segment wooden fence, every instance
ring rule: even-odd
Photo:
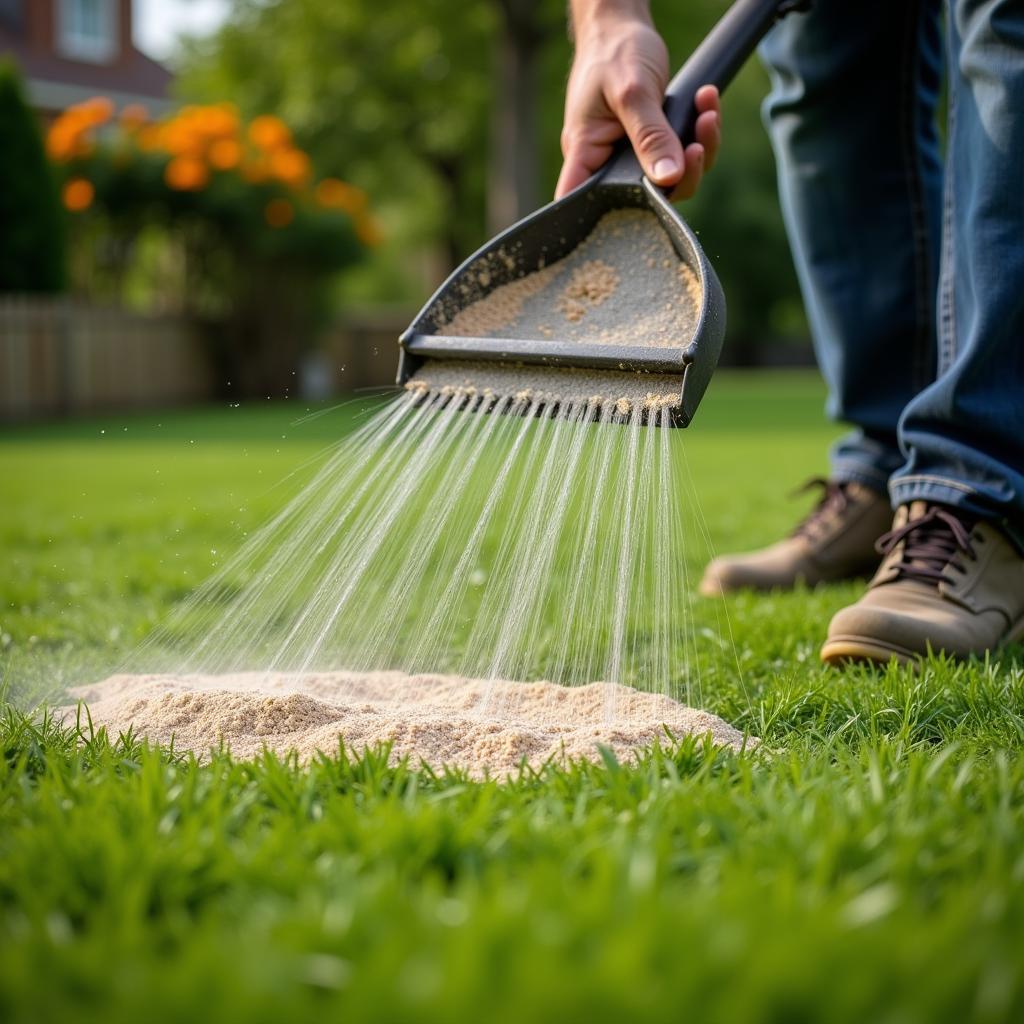
[[[173,315],[146,315],[115,308],[96,307],[67,298],[0,296],[0,421],[108,410],[167,406],[209,400],[217,394],[217,372],[208,350],[217,340],[218,325],[207,323],[201,330],[187,318]],[[314,369],[317,379],[308,396],[319,398],[371,388],[393,386],[398,354],[398,336],[412,318],[409,309],[350,310],[322,332],[315,352],[295,368],[299,381],[290,372],[272,388],[276,393],[296,395],[306,390],[301,378]],[[238,358],[246,358],[244,347]]]
[[[65,298],[0,296],[0,420],[105,409],[178,404],[208,398],[212,392],[211,367],[195,330],[184,317],[143,315],[115,308],[98,308]]]
[[[337,392],[354,392],[362,389],[394,386],[399,350],[398,338],[412,320],[413,310],[398,308],[350,310],[324,331],[318,347],[327,357],[332,367],[333,390]]]

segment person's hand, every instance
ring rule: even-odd
[[[695,129],[696,140],[684,149],[661,109],[669,74],[666,45],[642,11],[603,13],[580,1],[574,4],[575,55],[568,83],[561,144],[564,161],[556,189],[556,199],[576,187],[607,161],[617,140],[627,135],[649,180],[662,187],[674,187],[672,198],[690,198],[695,192],[704,173],[712,168],[720,145],[721,125],[718,89],[708,85],[697,91],[695,102],[699,113]]]

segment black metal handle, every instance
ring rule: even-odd
[[[670,124],[685,145],[693,141],[697,114],[695,103],[696,92],[704,85],[716,85],[721,92],[731,81],[775,22],[791,12],[810,9],[812,0],[735,0],[668,84],[663,108]],[[627,139],[621,145],[598,174],[606,184],[632,184],[641,181],[643,172]]]
[[[736,0],[698,46],[671,81],[666,91],[664,110],[667,118],[684,145],[693,141],[696,121],[695,94],[702,86],[711,84],[724,91],[776,20],[795,10],[805,9],[811,5],[804,0]]]

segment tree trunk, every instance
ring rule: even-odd
[[[436,158],[433,162],[434,169],[444,186],[444,201],[447,211],[439,243],[445,265],[444,276],[451,272],[469,253],[467,248],[465,226],[459,215],[466,197],[463,185],[464,172],[463,159],[455,158],[450,159]]]
[[[541,19],[542,0],[499,0],[502,23],[497,56],[497,77],[493,115],[488,182],[488,228],[492,235],[535,209],[538,205],[537,80],[540,45],[544,35]]]

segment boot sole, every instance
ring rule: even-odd
[[[841,635],[830,639],[823,646],[820,653],[821,661],[832,666],[840,666],[861,663],[886,664],[895,659],[902,664],[912,664],[923,658],[920,653],[897,645],[884,643],[874,639],[850,635]]]
[[[905,665],[916,665],[926,656],[920,652],[871,638],[852,635],[841,635],[827,640],[820,651],[821,662],[834,666],[862,663],[887,664],[894,659]],[[998,650],[1020,641],[1024,641],[1024,616],[1010,630],[996,648]],[[954,657],[962,658],[964,656],[954,654]]]

